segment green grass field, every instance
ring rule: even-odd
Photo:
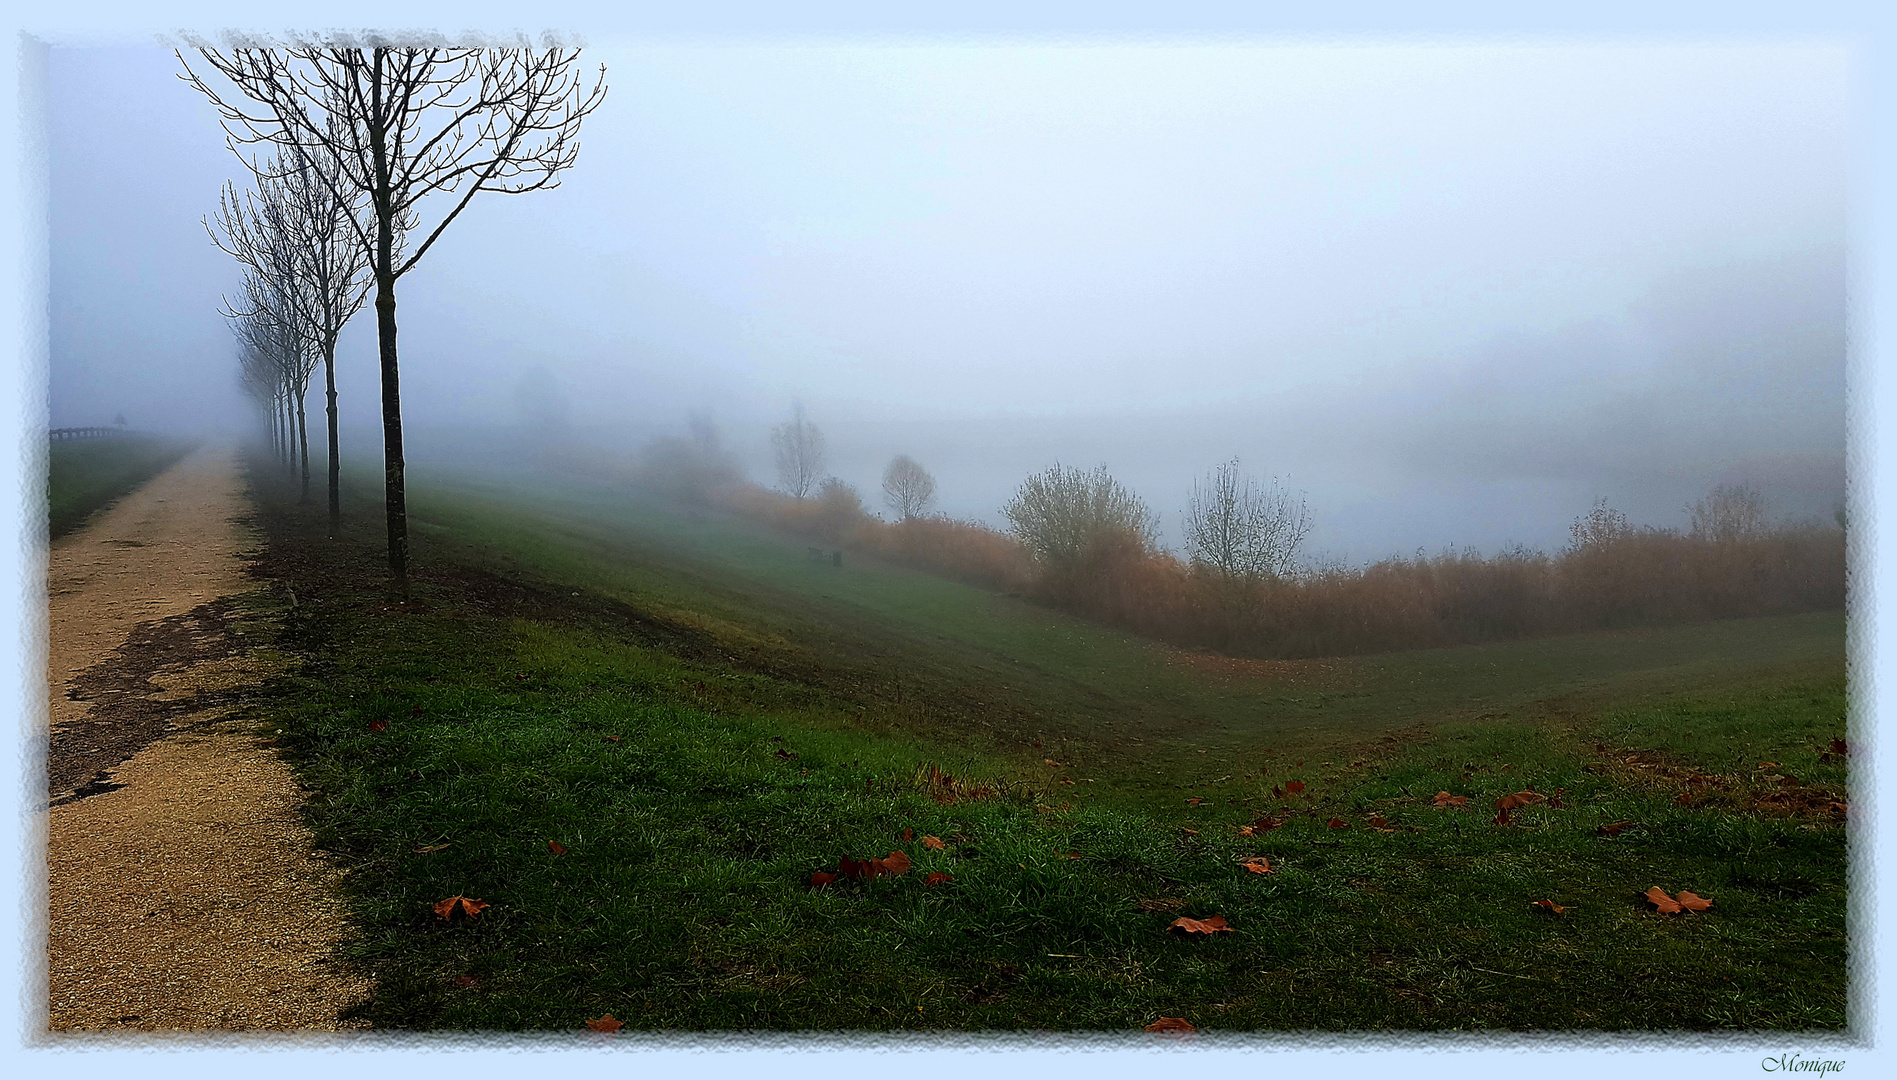
[[[78,527],[92,514],[143,483],[182,457],[195,445],[187,440],[139,436],[56,441],[49,444],[48,507],[49,536],[56,538]]]
[[[418,577],[409,603],[388,594],[373,505],[350,506],[351,530],[332,544],[311,512],[263,491],[264,572],[297,590],[279,646],[305,659],[300,673],[271,687],[259,717],[312,785],[311,825],[351,870],[356,960],[378,980],[363,1015],[388,1028],[572,1029],[606,1013],[641,1029],[1134,1029],[1167,1015],[1223,1029],[1840,1028],[1845,1020],[1845,764],[1828,749],[1845,724],[1843,617],[1819,614],[1329,661],[1261,663],[1192,656],[967,586],[846,556],[843,569],[809,560],[804,541],[594,488],[537,484],[530,493],[423,472],[410,492]],[[900,850],[914,862],[908,874],[812,886],[811,873]],[[1663,916],[1640,898],[1651,885],[1713,899],[1707,912]],[[491,904],[473,919],[437,917],[433,905],[460,894]],[[1523,789],[1558,798],[1520,808],[1496,825],[1495,799]],[[1184,935],[1171,922],[1218,915],[1230,931]],[[1439,790],[1469,798],[1462,810],[1433,805]]]

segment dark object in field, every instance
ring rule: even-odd
[[[1161,1016],[1153,1023],[1145,1026],[1144,1030],[1157,1033],[1172,1032],[1193,1032],[1197,1030],[1192,1024],[1182,1018]]]
[[[832,552],[834,567],[839,568],[843,567],[843,556],[841,550],[836,550]]]

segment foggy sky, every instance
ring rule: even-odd
[[[889,456],[908,452],[936,473],[944,511],[989,521],[1024,476],[1054,463],[1105,465],[1158,509],[1172,537],[1192,479],[1229,457],[1308,493],[1316,548],[1348,559],[1516,541],[1552,549],[1598,496],[1645,524],[1683,525],[1684,505],[1721,480],[1758,484],[1780,514],[1828,517],[1843,494],[1848,105],[1846,52],[1818,46],[1391,47],[603,44],[587,56],[607,65],[611,94],[583,130],[579,163],[556,192],[480,197],[398,288],[405,407],[413,459],[447,454],[457,428],[528,424],[551,407],[584,436],[625,452],[708,408],[757,481],[773,482],[765,432],[799,400],[828,437],[832,470],[874,499]],[[201,227],[225,179],[244,179],[207,105],[175,78],[177,61],[159,48],[62,49],[50,61],[51,425],[102,423],[121,410],[140,428],[236,430],[249,422],[218,302],[239,276]],[[360,315],[338,350],[346,453],[379,453],[373,321]]]

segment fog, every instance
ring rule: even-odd
[[[942,511],[989,522],[1024,476],[1055,463],[1106,467],[1159,511],[1172,543],[1192,479],[1230,457],[1307,494],[1314,552],[1353,561],[1440,547],[1561,546],[1571,521],[1603,496],[1644,525],[1684,525],[1684,507],[1718,481],[1752,482],[1781,516],[1828,518],[1844,496],[1849,70],[1844,49],[1818,46],[1447,46],[750,44],[602,42],[587,54],[608,67],[609,99],[584,127],[579,162],[556,191],[479,198],[398,288],[404,406],[411,461],[482,464],[550,431],[619,456],[709,410],[755,481],[774,483],[767,432],[800,401],[829,442],[829,469],[875,500],[884,464],[906,452],[935,473]],[[245,179],[208,106],[176,78],[177,59],[158,47],[56,48],[49,59],[50,425],[129,421],[146,430],[241,432],[252,423],[218,302],[240,277],[203,231],[223,181]],[[380,453],[373,322],[365,313],[345,332],[337,359],[346,455]]]

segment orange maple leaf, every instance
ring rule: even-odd
[[[1255,835],[1257,829],[1251,825],[1243,825],[1237,827],[1236,832],[1239,837],[1249,837]]]
[[[556,856],[562,856],[568,853],[568,849],[556,840],[548,840],[548,849]]]
[[[435,913],[444,920],[450,919],[458,906],[462,912],[469,920],[473,920],[480,912],[491,905],[480,900],[457,895],[444,900],[434,906]]]
[[[1511,819],[1509,815],[1509,808],[1503,805],[1498,801],[1499,810],[1497,815],[1492,821],[1492,825],[1503,826],[1511,824]]]
[[[1283,819],[1279,819],[1267,816],[1259,819],[1254,822],[1252,827],[1260,831],[1268,831],[1279,828],[1285,823]]]
[[[1371,816],[1368,823],[1374,828],[1383,829],[1388,828],[1389,824],[1380,814]]]
[[[1188,806],[1196,806],[1200,805],[1204,802],[1203,798],[1197,797],[1187,798]]]
[[[913,832],[912,828],[905,828],[901,834],[900,839],[905,842],[912,840]]]
[[[1681,891],[1674,897],[1670,897],[1657,886],[1653,886],[1644,895],[1646,900],[1657,908],[1661,914],[1677,914],[1687,911],[1700,912],[1712,907],[1712,900],[1702,898],[1688,891]]]
[[[943,850],[946,845],[942,840],[934,836],[924,836],[921,841],[925,849],[934,850]]]
[[[1305,791],[1305,784],[1300,781],[1290,781],[1285,784],[1285,791],[1294,795]]]
[[[1180,917],[1170,924],[1168,929],[1177,929],[1187,933],[1197,933],[1210,934],[1218,932],[1232,932],[1222,915],[1214,915],[1207,919],[1201,920],[1185,917]]]
[[[1274,872],[1266,857],[1259,856],[1240,860],[1240,865],[1249,872],[1257,874],[1269,874]]]
[[[930,872],[924,879],[924,884],[932,886],[938,884],[950,882],[954,880],[953,875],[942,872]]]
[[[1198,1030],[1191,1024],[1183,1018],[1160,1016],[1155,1022],[1146,1026],[1144,1030],[1151,1032],[1192,1032]]]
[[[607,1013],[599,1019],[587,1019],[586,1023],[589,1028],[595,1031],[610,1033],[615,1032],[623,1027],[623,1023],[615,1019],[611,1014]]]
[[[1555,904],[1551,901],[1545,899],[1541,900],[1532,901],[1531,905],[1558,915],[1563,913],[1568,909],[1564,906]]]
[[[1350,824],[1334,817],[1327,821],[1328,828],[1348,828]]]
[[[1445,790],[1440,792],[1433,798],[1433,804],[1437,807],[1450,807],[1459,808],[1467,805],[1470,799],[1466,796],[1455,796]]]
[[[1598,835],[1609,837],[1616,836],[1637,823],[1629,820],[1602,825],[1596,831]]]

